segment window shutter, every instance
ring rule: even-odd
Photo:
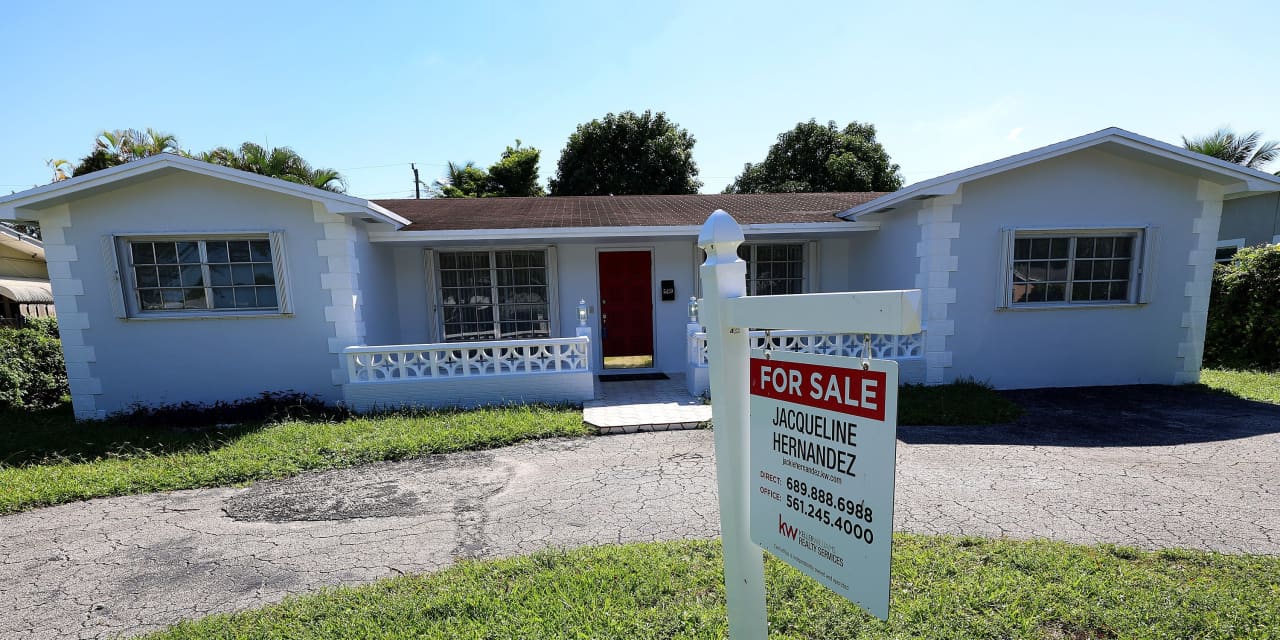
[[[556,245],[551,245],[546,248],[545,255],[547,290],[548,318],[549,322],[548,326],[549,336],[560,336],[561,327],[560,320],[560,309],[558,293],[558,254]]]
[[[428,294],[427,335],[437,342],[444,342],[444,334],[442,310],[443,301],[441,289],[438,285],[436,279],[438,272],[438,265],[435,251],[431,249],[424,249],[424,258],[425,282]]]
[[[1154,226],[1144,227],[1143,239],[1142,256],[1139,277],[1137,302],[1143,304],[1151,302],[1154,295],[1158,270],[1157,264],[1159,245],[1159,228]]]
[[[269,237],[276,283],[276,289],[279,312],[283,314],[293,314],[293,309],[289,293],[287,267],[286,250],[283,231],[270,231]]]
[[[802,291],[808,293],[818,292],[822,291],[821,286],[821,266],[820,243],[816,241],[808,241],[804,248],[806,255],[802,256],[805,262],[809,277],[804,280],[802,284]]]
[[[108,279],[107,291],[116,318],[127,318],[127,309],[124,298],[124,291],[125,281],[121,276],[117,237],[113,235],[104,235],[101,239],[105,270]]]
[[[1000,262],[997,270],[998,280],[998,288],[996,294],[996,309],[1009,309],[1011,295],[1012,259],[1015,235],[1015,230],[1011,228],[1002,228],[1001,233],[1000,246],[998,251]]]
[[[705,262],[706,258],[705,252],[701,249],[695,240],[692,247],[693,263],[693,289],[692,296],[700,298],[702,294],[701,289],[700,267]]]

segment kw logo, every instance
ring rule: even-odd
[[[781,514],[779,514],[779,521],[778,530],[782,535],[794,540],[796,539],[798,528],[787,524],[782,518]]]

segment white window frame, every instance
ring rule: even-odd
[[[758,238],[743,242],[746,244],[805,244],[800,254],[800,260],[804,262],[804,279],[800,286],[800,293],[812,293],[816,291],[822,291],[822,262],[820,250],[822,243],[815,241],[799,241],[799,239],[780,239],[772,242],[766,237]],[[698,246],[698,241],[691,245],[694,252],[694,298],[703,298],[703,276],[701,276],[701,266],[707,259],[707,253]],[[751,266],[749,263],[746,267],[746,276],[751,277]],[[748,297],[752,292],[748,291]]]
[[[1214,261],[1217,263],[1229,263],[1233,259],[1234,255],[1225,259],[1219,259],[1216,255],[1216,249],[1230,247],[1235,248],[1237,252],[1245,247],[1246,239],[1244,238],[1233,238],[1235,239],[1220,240],[1216,243],[1215,250],[1215,256]]]
[[[276,230],[251,230],[183,233],[161,232],[136,232],[112,234],[103,238],[104,257],[111,282],[112,301],[117,317],[130,320],[159,320],[288,317],[294,315],[289,294],[288,275],[283,232]],[[205,270],[206,290],[209,286],[204,241],[225,241],[229,240],[265,240],[269,242],[275,282],[276,304],[275,308],[241,309],[187,309],[143,310],[138,293],[131,248],[131,242],[201,242],[201,265]]]
[[[1154,289],[1155,264],[1158,229],[1150,226],[1142,227],[1131,227],[1007,228],[1002,231],[1000,275],[997,308],[1005,310],[1072,309],[1092,309],[1131,306],[1150,302]],[[1062,301],[1013,303],[1013,291],[1015,244],[1016,239],[1056,237],[1069,237],[1073,239],[1068,268],[1070,282],[1074,282],[1075,238],[1086,237],[1111,237],[1128,236],[1134,239],[1130,265],[1128,296],[1126,300],[1106,301]]]
[[[426,250],[426,260],[429,267],[426,281],[433,292],[434,313],[430,314],[434,325],[430,330],[438,343],[446,343],[445,334],[443,291],[440,258],[442,253],[488,252],[490,256],[490,269],[496,268],[495,251],[544,251],[547,274],[549,337],[556,337],[560,335],[560,310],[558,292],[558,255],[555,245],[531,245],[493,246],[482,246],[434,247]],[[496,307],[496,278],[490,285],[495,288],[493,303]],[[499,316],[495,313],[495,323],[499,322]],[[506,339],[499,338],[491,342],[505,341]]]
[[[814,267],[811,263],[810,256],[816,255],[816,251],[810,246],[817,243],[797,240],[751,240],[743,243],[740,247],[748,249],[746,277],[747,281],[747,288],[746,295],[751,296],[759,295],[755,289],[755,283],[752,278],[754,271],[753,267],[757,262],[757,249],[762,246],[798,246],[800,250],[800,257],[799,261],[801,269],[800,286],[800,293],[808,293],[810,289],[810,283],[813,279]]]

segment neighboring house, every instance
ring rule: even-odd
[[[872,355],[900,360],[905,381],[941,383],[971,376],[1003,388],[1143,383],[1174,384],[1198,380],[1214,252],[1224,199],[1280,192],[1280,179],[1118,129],[1109,129],[883,194],[853,193],[367,201],[166,154],[0,198],[0,219],[39,220],[44,238],[77,417],[97,417],[138,403],[209,402],[287,388],[364,408],[405,404],[464,405],[503,400],[582,400],[593,396],[593,376],[617,370],[682,374],[695,394],[705,385],[705,337],[690,316],[689,298],[699,293],[697,231],[713,209],[724,208],[744,226],[749,294],[921,288],[925,331],[913,336],[869,336]],[[775,347],[861,356],[865,336],[771,332]]]
[[[1280,193],[1266,193],[1258,195],[1230,200],[1224,203],[1222,219],[1219,231],[1216,255],[1216,260],[1220,262],[1228,261],[1240,248],[1265,244],[1280,244]]]
[[[0,225],[0,326],[18,326],[24,318],[54,315],[53,299],[48,277],[43,244],[38,240],[5,225]]]

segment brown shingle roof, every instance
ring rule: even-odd
[[[885,194],[874,192],[848,193],[789,193],[783,194],[599,196],[516,198],[375,200],[378,204],[412,221],[405,231],[536,228],[658,226],[700,226],[715,209],[724,209],[742,224],[796,223],[801,222],[837,222],[833,215]]]

